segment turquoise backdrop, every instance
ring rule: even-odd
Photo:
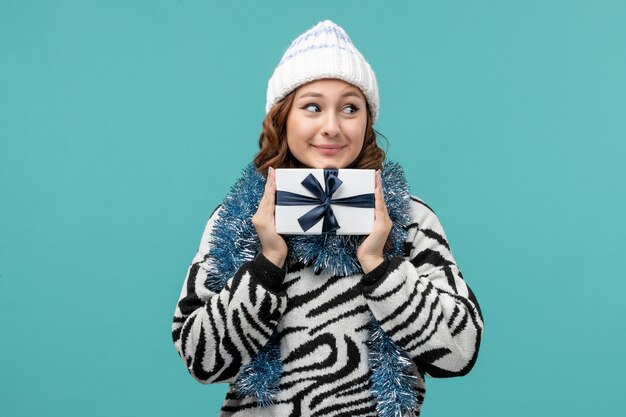
[[[480,301],[487,324],[478,362],[469,376],[453,379],[430,379],[422,416],[624,416],[626,256],[626,168],[626,2],[601,0],[318,2],[272,1],[0,1],[0,414],[4,417],[47,416],[216,416],[227,386],[198,384],[187,372],[170,339],[171,320],[188,265],[195,253],[206,220],[255,151],[264,111],[266,82],[292,38],[328,17],[345,28],[376,71],[381,89],[381,114],[377,127],[389,140],[388,156],[404,165],[413,191],[437,211],[462,272]]]

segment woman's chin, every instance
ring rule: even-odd
[[[310,158],[304,161],[298,159],[296,166],[300,168],[321,169],[343,169],[347,167],[355,161],[346,161],[346,158],[343,156],[317,156],[319,157]]]
[[[312,168],[323,169],[341,169],[347,166],[340,158],[323,158],[312,161],[313,165]]]

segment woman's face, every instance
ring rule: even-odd
[[[293,156],[306,167],[315,168],[345,168],[355,161],[363,146],[367,122],[367,113],[366,100],[359,88],[340,80],[334,79],[324,79],[311,82],[301,86],[296,90],[293,104],[288,114],[286,132],[288,147]]]

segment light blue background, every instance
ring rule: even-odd
[[[623,416],[626,330],[625,237],[626,1],[490,1],[318,2],[106,1],[0,1],[0,415],[4,416],[216,416],[227,387],[200,385],[188,374],[170,339],[171,319],[188,265],[195,253],[206,219],[256,150],[264,110],[266,82],[291,39],[327,17],[344,27],[376,71],[381,89],[381,115],[376,127],[389,138],[389,157],[404,164],[413,192],[433,207],[443,224],[458,263],[481,304],[487,324],[478,362],[468,377],[429,381],[423,416]]]

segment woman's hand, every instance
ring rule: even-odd
[[[368,273],[374,269],[384,261],[383,250],[393,224],[389,216],[384,198],[382,187],[382,182],[380,177],[380,173],[377,169],[375,183],[375,218],[372,231],[368,237],[362,242],[357,251],[357,257],[364,273]]]
[[[258,209],[252,218],[252,222],[256,230],[261,242],[263,255],[270,261],[279,267],[284,265],[288,253],[288,249],[284,239],[276,233],[275,222],[275,196],[276,192],[275,171],[273,168],[269,168],[266,184],[263,196],[260,201]]]

